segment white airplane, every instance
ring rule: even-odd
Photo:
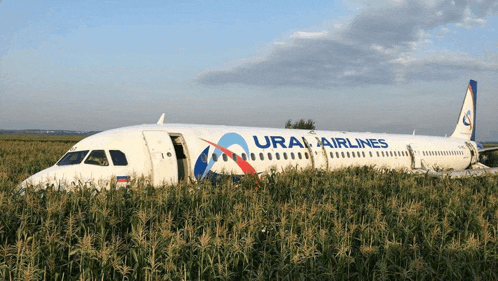
[[[154,186],[165,184],[174,184],[183,180],[199,180],[212,178],[220,174],[240,175],[266,173],[273,167],[280,171],[288,166],[332,170],[352,166],[368,165],[390,169],[401,169],[414,172],[423,172],[435,176],[446,175],[452,177],[498,173],[498,168],[489,168],[478,162],[480,153],[498,150],[498,148],[485,149],[475,141],[475,127],[477,82],[470,80],[455,130],[451,136],[447,137],[331,131],[319,131],[221,126],[175,124],[163,124],[164,113],[156,124],[126,127],[106,131],[87,137],[76,144],[53,166],[37,173],[23,181],[22,185],[54,184],[57,186],[68,187],[82,183],[90,183],[100,188],[109,186],[110,181],[114,180],[124,184],[134,177],[144,176],[149,178]]]

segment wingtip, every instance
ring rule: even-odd
[[[165,114],[164,112],[160,117],[158,121],[157,120],[157,124],[162,125],[163,125]]]

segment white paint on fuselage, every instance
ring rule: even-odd
[[[407,148],[409,144],[416,148],[426,169],[462,170],[470,166],[471,154],[465,140],[440,137],[385,134],[318,131],[311,132],[303,130],[238,127],[176,124],[153,124],[120,128],[99,133],[86,138],[74,145],[69,151],[94,150],[105,150],[109,160],[109,150],[120,150],[125,154],[128,162],[128,166],[116,166],[110,161],[109,166],[99,166],[81,163],[76,165],[60,166],[55,165],[32,176],[26,182],[37,184],[43,182],[57,183],[64,182],[96,182],[122,175],[152,177],[152,161],[142,131],[164,131],[168,133],[183,136],[188,153],[188,172],[185,177],[195,179],[194,167],[202,152],[209,147],[206,157],[209,163],[216,148],[205,141],[217,144],[225,134],[236,133],[245,140],[249,154],[237,143],[224,147],[239,156],[246,154],[246,162],[253,167],[256,173],[264,173],[273,168],[282,170],[289,166],[303,168],[320,167],[316,162],[313,166],[313,159],[308,148],[304,146],[303,137],[312,135],[328,141],[331,145],[324,145],[328,164],[325,168],[331,170],[352,166],[374,166],[380,168],[412,170],[412,156]],[[210,169],[210,172],[241,175],[243,171],[232,158],[228,157],[226,162],[222,153],[219,158]],[[318,142],[309,141],[314,154],[323,153],[323,148],[318,146]],[[378,140],[374,147],[361,144],[355,140]],[[346,144],[342,143],[341,147],[332,140],[350,140]],[[290,141],[294,137],[294,144],[291,148]],[[268,145],[267,140],[271,140],[268,148],[260,148]],[[158,180],[170,183],[167,178]],[[259,148],[255,141],[254,137],[260,142]],[[296,145],[296,139],[302,146]],[[253,153],[256,159],[250,158]],[[294,153],[294,160],[290,157]],[[382,144],[377,142],[382,139]],[[259,157],[263,154],[263,160]],[[153,182],[158,182],[156,178]]]

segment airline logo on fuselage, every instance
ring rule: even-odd
[[[321,143],[324,147],[337,148],[388,148],[389,146],[385,139],[371,138],[327,138],[323,137],[319,139]],[[293,136],[287,138],[280,136],[265,136],[261,137],[254,135],[253,137],[255,145],[259,148],[263,149],[270,148],[293,148],[297,147],[301,148],[305,148],[304,141],[297,138]],[[318,142],[315,144],[309,144],[313,147],[320,147],[320,143]]]
[[[212,169],[217,159],[223,154],[225,154],[240,167],[244,174],[252,174],[256,173],[255,169],[241,157],[232,152],[229,148],[233,145],[239,145],[248,158],[250,154],[248,144],[242,136],[236,133],[227,133],[221,137],[217,144],[210,141],[203,139],[208,145],[201,153],[198,157],[194,166],[194,173],[197,178],[204,179],[209,173],[216,174]],[[349,149],[368,148],[380,149],[381,148],[388,148],[389,146],[385,139],[373,138],[349,138],[333,137],[329,138],[323,137],[319,141],[307,144],[312,147],[319,147],[321,146],[338,149],[345,148]],[[275,148],[293,149],[294,148],[306,148],[306,144],[304,140],[293,136],[289,137],[277,136],[261,136],[253,135],[254,145],[260,149]],[[215,148],[213,153],[209,153],[211,146]]]
[[[252,174],[256,173],[255,169],[248,163],[239,156],[234,153],[230,150],[228,148],[233,145],[239,145],[244,151],[249,156],[249,151],[247,143],[243,137],[236,133],[227,133],[221,137],[217,144],[203,139],[202,140],[209,144],[202,152],[199,156],[195,164],[194,169],[194,173],[196,177],[200,179],[204,179],[210,172],[213,173],[211,170],[216,161],[213,157],[219,158],[223,153],[225,154],[237,164],[245,174]],[[209,154],[211,146],[215,147],[214,153]]]

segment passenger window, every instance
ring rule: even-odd
[[[364,151],[363,150],[362,155],[365,159],[366,156]]]
[[[380,157],[380,155],[378,151],[376,151],[377,157]]]
[[[298,153],[298,158],[301,159],[302,159],[302,155],[299,151]]]
[[[227,162],[228,160],[228,156],[226,154],[222,154],[223,161]]]
[[[341,152],[342,159],[343,158],[345,158],[345,156],[344,152]]]
[[[253,153],[251,153],[251,160],[254,161],[256,160],[255,154]]]
[[[348,152],[346,152],[348,158],[350,158],[350,153]]]
[[[339,152],[336,152],[336,158],[337,158],[341,157],[339,156]]]
[[[370,157],[373,157],[372,152],[370,150],[369,153]]]
[[[126,157],[124,153],[118,150],[109,150],[112,161],[114,166],[126,166],[128,163]],[[201,159],[203,156],[205,160],[202,161],[207,162],[207,156],[204,154],[202,154]]]
[[[271,153],[268,153],[268,159],[271,160],[272,160],[272,156]]]
[[[355,152],[353,150],[352,155],[352,157],[355,158]]]
[[[291,159],[294,160],[295,159],[295,155],[292,151],[291,153]]]
[[[304,154],[306,159],[309,159],[308,153],[306,151]]]
[[[87,158],[84,163],[87,164],[103,166],[107,166],[110,164],[109,163],[105,154],[104,150],[93,150]]]
[[[237,156],[234,152],[232,155],[233,160],[236,162],[237,160]]]
[[[275,156],[276,156],[276,160],[280,160],[280,156],[278,152],[277,152]]]
[[[383,158],[385,156],[383,150],[381,153]]]
[[[263,153],[261,153],[259,154],[260,160],[264,161],[262,160],[264,160],[264,156]]]
[[[242,153],[241,155],[243,160],[246,161],[247,161],[247,157],[245,153]]]
[[[214,153],[213,152],[212,157],[213,161],[216,162],[217,162],[218,158],[218,156]]]
[[[391,151],[389,152],[391,157],[393,157],[393,152]]]
[[[203,153],[202,152],[201,157],[202,162],[205,162],[206,164],[207,160],[207,155]]]
[[[330,152],[330,158],[334,158],[333,153],[334,152]]]
[[[87,150],[84,151],[70,152],[65,155],[57,164],[58,166],[71,165],[80,164],[89,151]]]
[[[286,161],[288,158],[287,154],[285,151],[283,154],[283,157]]]

